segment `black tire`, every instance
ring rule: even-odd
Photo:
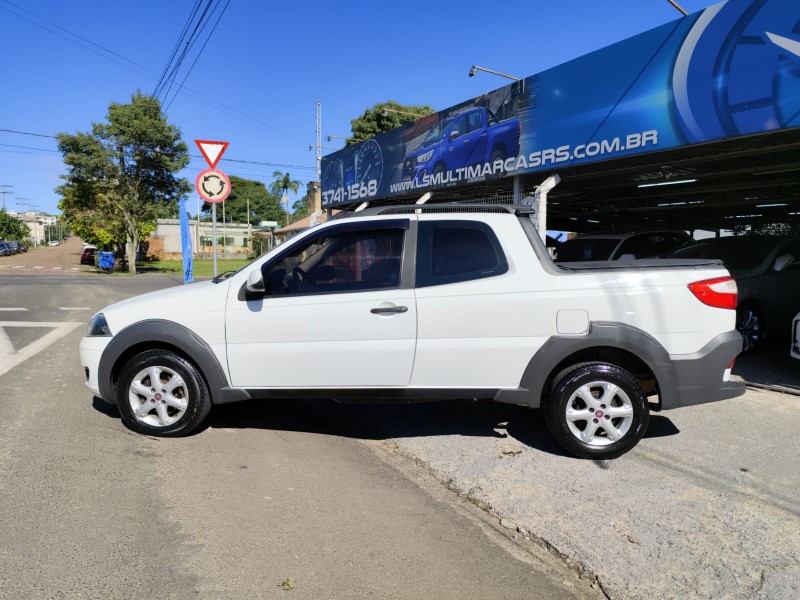
[[[117,381],[116,395],[119,412],[125,425],[138,433],[161,437],[176,437],[189,435],[202,426],[211,409],[211,400],[207,385],[202,375],[194,365],[183,357],[168,350],[149,350],[135,356],[126,363]],[[159,385],[152,385],[155,377],[159,378]]]
[[[614,459],[627,452],[635,446],[643,436],[649,423],[649,407],[645,392],[635,377],[620,367],[604,363],[582,363],[564,371],[556,377],[549,397],[544,406],[547,427],[557,444],[571,454],[580,458],[595,459]]]
[[[490,164],[493,164],[496,160],[500,160],[505,161],[507,154],[505,150],[502,146],[494,148],[490,156]]]
[[[766,335],[766,331],[764,314],[760,307],[750,301],[737,308],[736,325],[736,329],[742,334],[743,340],[742,354],[748,354],[753,352],[762,345]]]

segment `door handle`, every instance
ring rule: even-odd
[[[408,311],[408,306],[395,306],[393,307],[386,307],[374,308],[369,311],[373,314],[389,314],[404,313]]]

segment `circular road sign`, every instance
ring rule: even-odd
[[[195,186],[198,193],[204,200],[210,203],[217,203],[222,202],[231,194],[231,185],[229,177],[223,172],[212,168],[200,171],[195,181]]]

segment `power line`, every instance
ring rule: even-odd
[[[222,158],[220,162],[226,162],[274,167],[299,169],[308,170],[314,170],[315,168],[311,166],[277,163],[239,159]],[[8,129],[0,128],[0,132],[4,132],[9,133],[47,138],[53,139],[57,139],[57,136]],[[0,144],[0,146],[6,147],[41,151],[46,152],[59,152],[59,150],[55,150],[7,144]],[[188,154],[190,158],[205,159],[200,155]]]
[[[42,21],[60,29],[81,40],[83,40],[111,55],[116,56],[129,63],[139,68],[137,69],[118,61],[111,57],[101,53],[77,41],[63,35],[44,25],[15,12],[7,7],[0,6],[0,8],[11,14],[74,44],[115,63],[143,75],[148,76],[140,70],[141,69],[148,71],[145,67],[129,59],[62,27],[32,13],[6,0],[0,0],[12,6],[17,9],[29,14]]]
[[[154,94],[157,98],[165,88],[168,82],[172,83],[182,62],[190,48],[201,24],[204,20],[209,8],[214,0],[208,0],[202,13],[199,17],[192,33],[186,41],[183,49],[175,61],[171,66],[167,64],[168,72],[166,77],[161,81],[159,87]],[[179,45],[185,38],[185,34],[179,42]]]
[[[57,139],[56,136],[41,134],[29,132],[25,132],[7,129],[0,129],[0,132],[5,132],[18,134],[25,135]]]
[[[193,20],[196,13],[200,6],[201,0],[197,0],[195,4],[194,8],[186,22],[167,62],[164,67],[160,76],[153,94],[155,97],[155,91],[159,88],[167,73],[169,66],[172,62],[180,47],[181,43],[185,36],[190,24]]]
[[[183,88],[183,86],[203,52],[205,48],[215,31],[231,0],[227,0],[227,1],[211,31],[205,41],[192,64],[180,84],[174,95],[164,110],[166,112],[170,107],[172,103]]]
[[[83,40],[107,53],[120,58],[130,64],[126,64],[119,61],[71,38],[61,34],[44,25],[15,12],[4,6],[0,6],[1,9],[73,44],[78,46],[127,69],[131,70],[146,78],[159,82],[154,73],[147,68],[66,28],[60,26],[18,6],[8,0],[0,0],[0,1],[31,15],[35,18],[61,30],[78,39]],[[297,141],[305,145],[309,142],[306,140],[287,132],[283,131],[272,125],[218,101],[208,99],[199,92],[182,84],[181,89],[186,92],[197,101],[216,110],[230,114],[234,114],[240,118],[257,123],[275,135],[288,139]],[[198,0],[198,4],[203,0]],[[136,69],[130,65],[135,65]]]

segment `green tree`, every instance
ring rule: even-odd
[[[308,194],[298,199],[292,204],[292,214],[295,220],[303,218],[308,216]]]
[[[290,173],[286,172],[276,171],[273,174],[274,180],[270,187],[271,191],[282,199],[282,201],[285,196],[287,217],[289,212],[288,199],[288,192],[291,191],[297,193],[301,185],[300,181],[292,180]]]
[[[225,218],[226,222],[248,223],[248,217],[247,211],[249,203],[249,222],[256,225],[261,221],[277,221],[282,227],[286,221],[286,215],[280,204],[280,199],[278,195],[269,191],[264,183],[259,181],[241,178],[236,176],[230,176],[231,184],[231,193],[225,201]],[[210,218],[211,204],[204,202],[202,206],[201,212]],[[221,205],[217,205],[217,218],[222,219]]]
[[[64,133],[57,134],[59,148],[69,172],[62,176],[65,182],[55,190],[63,197],[59,205],[75,234],[88,233],[89,239],[107,238],[111,244],[124,242],[129,272],[136,273],[135,258],[138,246],[148,228],[153,228],[156,218],[175,214],[176,201],[191,189],[191,184],[175,175],[189,163],[187,146],[181,139],[180,130],[167,122],[158,100],[139,91],[132,96],[129,104],[111,103],[104,123],[93,123],[91,132],[72,135]]]
[[[5,240],[23,240],[27,238],[31,235],[27,226],[20,220],[10,215],[5,210],[0,210],[0,239]]]
[[[376,104],[371,108],[366,109],[364,113],[351,121],[352,137],[362,141],[414,121],[421,117],[432,114],[436,112],[428,105],[405,105],[389,100],[389,101]],[[347,140],[348,146],[356,141]]]

